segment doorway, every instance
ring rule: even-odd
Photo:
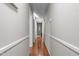
[[[42,23],[37,23],[37,36],[41,36],[42,38]]]

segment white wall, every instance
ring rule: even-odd
[[[61,39],[62,40],[66,41],[68,43],[77,46],[75,47],[79,47],[79,4],[66,4],[68,3],[64,4],[65,3],[61,4],[63,3],[59,4],[51,4],[48,12],[49,19],[53,19],[52,20],[51,24],[49,21],[48,23],[53,25],[49,25],[52,27],[52,34],[54,36]],[[48,38],[46,42],[47,43],[49,44],[46,44],[50,46],[47,46],[51,48],[52,49],[48,49],[52,52],[51,55],[76,55],[77,55],[77,54],[66,47],[60,44],[56,41],[52,39]],[[47,34],[49,31],[49,29],[51,29],[50,27],[46,32]],[[48,25],[47,28],[49,27]]]
[[[19,3],[15,4],[18,8],[18,11],[16,12],[8,7],[6,4],[0,4],[0,48],[4,47],[4,46],[9,44],[17,40],[18,40],[23,37],[28,35],[29,29],[28,25],[29,26],[28,20],[29,20],[28,12],[28,8],[29,8],[28,4],[20,4],[22,3],[17,4]],[[29,44],[28,46],[29,43],[27,42],[29,42],[27,38],[25,42],[23,42],[12,49],[3,54],[4,55],[28,55],[28,50]]]

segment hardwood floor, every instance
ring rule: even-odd
[[[44,42],[43,41],[42,37],[37,37],[37,38],[33,44],[32,48],[30,48],[30,56],[49,56],[49,54],[46,46]]]

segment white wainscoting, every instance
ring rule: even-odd
[[[15,41],[1,48],[0,49],[0,55],[4,54],[5,53],[11,49],[12,48],[16,46],[20,43],[24,41],[30,37],[28,36],[24,36],[26,37],[22,37],[22,38]]]
[[[54,40],[61,44],[72,51],[78,55],[79,55],[79,47],[76,47],[76,46],[69,43],[63,40],[56,37],[49,34],[44,34],[47,36],[51,38],[53,39],[51,40]],[[49,49],[48,48],[48,50],[49,50]],[[50,54],[50,51],[49,52]]]

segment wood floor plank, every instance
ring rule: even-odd
[[[42,37],[37,37],[37,38],[33,44],[32,48],[30,50],[30,56],[49,56],[48,50],[44,42],[43,41]]]

